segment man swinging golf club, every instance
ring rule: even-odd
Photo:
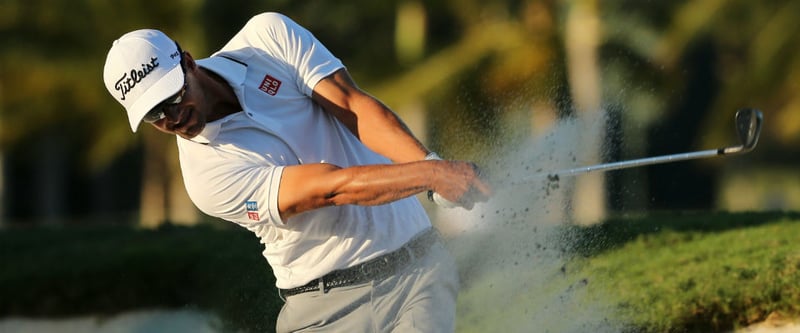
[[[438,202],[449,202],[469,209],[488,198],[492,192],[473,163],[441,160],[425,148],[390,109],[358,88],[344,67],[311,33],[282,14],[264,13],[254,17],[221,49],[206,59],[196,60],[160,31],[147,29],[127,33],[113,43],[104,66],[104,81],[109,92],[126,110],[131,129],[135,132],[142,121],[177,137],[181,169],[190,198],[202,212],[239,224],[256,234],[265,247],[263,254],[272,267],[284,305],[277,323],[277,331],[394,332],[453,332],[458,281],[454,263],[439,239],[415,194],[429,191]]]

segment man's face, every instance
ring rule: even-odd
[[[200,133],[204,128],[207,121],[204,106],[203,93],[201,87],[197,82],[192,70],[198,68],[195,66],[185,66],[182,64],[185,74],[185,80],[184,87],[175,95],[171,96],[154,108],[145,118],[145,122],[149,123],[161,131],[166,133],[178,135],[187,139],[191,139]]]

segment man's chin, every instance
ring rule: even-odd
[[[198,124],[197,126],[193,127],[190,128],[185,131],[181,132],[176,133],[183,138],[187,139],[191,139],[195,137],[201,133],[205,126],[204,124]]]

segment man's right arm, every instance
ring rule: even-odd
[[[344,168],[324,163],[302,165],[286,167],[281,178],[278,196],[278,207],[283,220],[306,211],[333,205],[381,205],[430,190],[437,192],[443,197],[468,209],[472,208],[474,203],[486,201],[491,194],[491,188],[480,176],[474,164],[460,161],[419,161],[400,164],[359,166]]]

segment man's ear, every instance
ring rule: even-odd
[[[187,51],[183,51],[182,57],[185,65],[187,69],[193,70],[195,69],[197,65],[190,53]]]

